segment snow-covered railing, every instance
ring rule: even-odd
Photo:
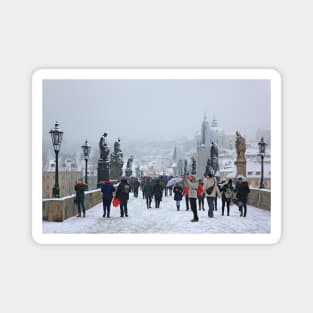
[[[77,214],[77,207],[74,201],[75,199],[75,194],[68,196],[60,198],[56,198],[44,199],[42,201],[42,216],[43,220],[63,222],[64,220]],[[85,205],[87,210],[97,204],[102,202],[102,195],[100,189],[88,191],[85,192]]]
[[[267,189],[251,188],[250,187],[250,192],[248,196],[248,204],[256,207],[259,208],[271,211],[271,190]]]

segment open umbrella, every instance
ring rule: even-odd
[[[175,177],[171,179],[167,182],[166,188],[167,187],[169,187],[175,185],[177,183],[182,181],[183,179],[180,177]]]

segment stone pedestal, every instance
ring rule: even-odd
[[[111,165],[110,174],[110,178],[113,180],[120,180],[121,176],[121,169],[119,164],[113,163]]]
[[[110,179],[110,169],[109,162],[101,159],[99,159],[98,164],[97,174],[98,178],[98,182],[97,187],[99,187],[101,183],[102,184],[104,180],[106,180]]]
[[[242,175],[246,177],[246,160],[238,160],[234,162],[237,168],[236,177],[239,175]]]

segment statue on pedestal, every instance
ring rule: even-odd
[[[132,176],[132,168],[133,156],[131,155],[128,160],[127,163],[125,173],[126,176],[128,177]]]
[[[210,150],[210,157],[207,161],[206,169],[204,177],[205,176],[206,176],[210,173],[215,176],[216,174],[219,170],[218,153],[218,149],[217,145],[213,142],[212,142]]]
[[[124,163],[123,160],[123,155],[122,151],[120,147],[120,138],[118,138],[118,139],[114,144],[114,151],[111,155],[110,163],[111,167],[110,178],[114,180],[120,180],[120,179],[122,175],[122,168]]]
[[[98,182],[97,186],[99,187],[104,181],[104,180],[108,180],[110,177],[110,163],[108,159],[109,153],[110,151],[107,144],[107,133],[104,133],[101,137],[99,143],[100,153],[100,157],[98,161],[98,167],[97,171],[98,177]]]
[[[109,150],[107,143],[107,133],[104,133],[101,137],[99,142],[100,154],[100,159],[104,160],[104,161],[108,160]]]
[[[244,137],[237,131],[236,132],[236,141],[235,146],[236,144],[237,159],[235,162],[235,164],[237,168],[237,172],[236,176],[241,175],[246,176],[246,160],[245,156],[246,148],[246,142]]]
[[[245,157],[246,146],[245,139],[237,130],[236,132],[236,145],[237,157],[237,161],[242,160],[242,161],[247,159]]]

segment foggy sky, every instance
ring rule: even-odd
[[[204,114],[206,114],[210,123],[214,114],[220,125],[227,133],[237,130],[243,134],[254,137],[256,129],[270,129],[270,80],[265,80],[43,80],[43,142],[50,144],[49,130],[53,127],[56,120],[60,122],[60,126],[64,132],[64,139],[66,143],[83,142],[86,138],[91,142],[98,142],[103,132],[108,132],[110,140],[115,140],[118,136],[123,140],[161,140],[174,139],[185,136],[192,137],[200,129]]]

